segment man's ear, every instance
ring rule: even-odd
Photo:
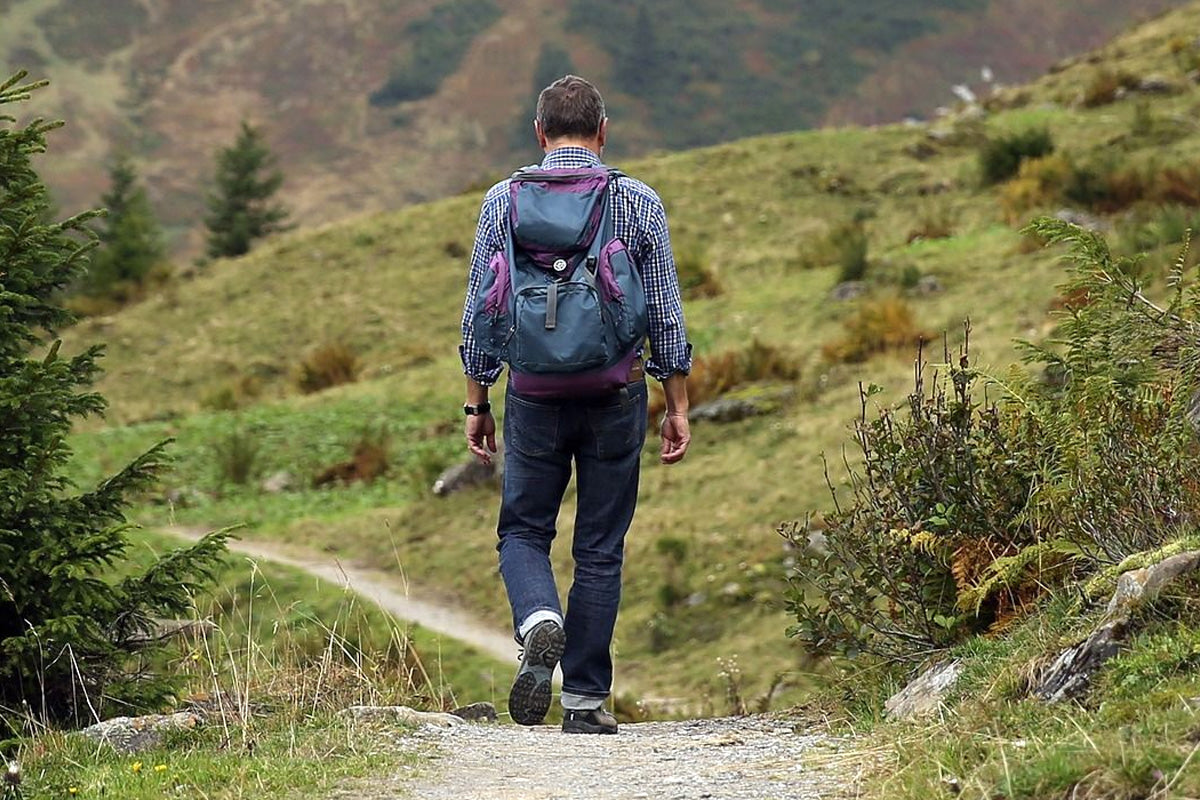
[[[606,116],[602,121],[599,130],[597,144],[602,150],[605,145],[607,137],[608,119]]]
[[[548,141],[543,131],[540,120],[534,119],[534,126],[539,147],[544,151],[547,151],[549,147]]]

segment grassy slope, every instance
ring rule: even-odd
[[[804,367],[795,402],[778,415],[725,426],[697,425],[694,451],[678,469],[661,469],[648,447],[641,508],[630,539],[625,605],[617,636],[621,675],[645,691],[720,706],[719,658],[739,655],[748,693],[761,691],[775,672],[804,673],[808,663],[780,634],[788,621],[777,600],[784,553],[773,528],[781,521],[827,504],[819,452],[832,455],[834,478],[861,379],[887,386],[886,402],[902,396],[911,367],[909,356],[879,357],[862,366],[829,366],[818,353],[858,304],[830,302],[836,268],[801,269],[802,253],[829,227],[862,208],[871,209],[872,279],[876,295],[890,294],[906,266],[937,278],[944,292],[908,298],[923,328],[954,331],[966,315],[974,319],[973,349],[979,362],[998,372],[1015,358],[1011,338],[1043,335],[1060,270],[1051,254],[1025,251],[1020,235],[1002,223],[995,192],[977,189],[973,146],[941,146],[937,156],[918,162],[905,149],[926,137],[919,127],[824,131],[756,139],[621,166],[657,186],[666,201],[678,250],[697,252],[726,288],[722,295],[687,305],[693,341],[702,355],[739,345],[751,336],[789,349]],[[456,453],[461,388],[455,348],[465,263],[452,254],[469,246],[479,197],[472,195],[277,239],[242,261],[215,263],[197,278],[116,317],[88,322],[69,337],[76,344],[99,339],[112,344],[103,391],[113,402],[113,427],[157,417],[161,421],[85,435],[80,447],[112,461],[111,440],[131,449],[177,431],[186,482],[207,489],[213,458],[209,441],[247,423],[234,412],[192,417],[201,398],[244,375],[263,381],[268,405],[247,415],[279,421],[264,433],[264,460],[287,463],[280,437],[301,450],[321,446],[314,436],[333,437],[345,446],[371,415],[394,415],[396,467],[387,489],[298,492],[271,498],[230,490],[174,512],[187,521],[250,521],[248,534],[335,550],[345,557],[398,566],[421,588],[456,598],[500,626],[508,617],[494,566],[495,495],[483,489],[441,501],[421,491],[430,466]],[[1135,110],[1132,100],[1088,112],[1041,105],[1042,100],[1072,99],[1097,67],[1083,62],[1032,87],[1025,107],[996,114],[986,124],[992,132],[1047,125],[1063,149],[1077,154],[1104,150],[1131,128]],[[364,356],[366,381],[312,397],[295,397],[287,376],[309,347],[331,340],[345,340]],[[1165,42],[1175,31],[1194,30],[1200,5],[1158,21],[1119,48],[1138,74],[1173,70]],[[664,535],[685,539],[690,556],[673,577],[698,603],[655,618],[671,566],[654,546]],[[1120,146],[1163,162],[1200,159],[1200,137],[1192,134],[1165,145],[1124,138]],[[909,234],[931,213],[956,220],[953,239],[906,244]],[[1196,94],[1154,100],[1155,114],[1195,119]],[[947,189],[931,199],[920,196],[932,186]],[[570,500],[561,527],[569,531]]]
[[[402,743],[406,731],[351,723],[335,715],[347,705],[404,703],[418,708],[439,709],[487,698],[503,708],[503,691],[484,695],[484,688],[504,683],[507,667],[438,634],[396,620],[341,588],[309,577],[293,569],[230,556],[218,577],[219,590],[214,597],[197,597],[196,616],[217,621],[219,629],[201,639],[189,639],[169,653],[165,669],[181,678],[182,695],[211,707],[216,687],[229,694],[228,710],[237,709],[242,697],[256,710],[247,725],[216,715],[201,732],[168,740],[163,746],[132,756],[113,753],[73,736],[49,734],[29,740],[13,754],[26,775],[23,787],[29,797],[103,796],[117,790],[123,798],[154,798],[169,792],[216,798],[260,797],[264,790],[294,796],[328,796],[328,789],[419,761],[411,746]],[[147,562],[153,554],[179,546],[176,540],[141,531],[134,536],[133,562]]]

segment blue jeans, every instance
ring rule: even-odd
[[[601,399],[548,400],[523,397],[508,389],[502,430],[505,444],[502,502],[498,527],[499,564],[513,613],[515,631],[533,612],[553,612],[564,619],[566,649],[561,661],[564,693],[603,700],[611,691],[613,669],[610,648],[620,599],[624,541],[636,507],[641,451],[647,428],[647,392],[644,381],[629,384],[624,392]],[[565,616],[562,611],[549,557],[561,501],[571,475],[573,460],[577,470],[577,508],[572,547],[574,574]]]

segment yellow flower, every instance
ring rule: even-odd
[[[73,786],[68,788],[68,793],[71,795],[76,795],[78,792],[78,788]]]
[[[167,765],[163,764],[159,764],[154,766],[154,770],[159,773],[163,772],[167,770]]]
[[[138,761],[131,764],[131,770],[135,773],[139,773],[143,766],[142,762]]]

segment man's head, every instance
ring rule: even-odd
[[[585,79],[572,75],[568,75],[550,84],[541,92],[538,100],[535,124],[539,142],[544,150],[567,144],[573,144],[588,147],[599,154],[605,143],[607,123],[603,98],[595,87]]]

